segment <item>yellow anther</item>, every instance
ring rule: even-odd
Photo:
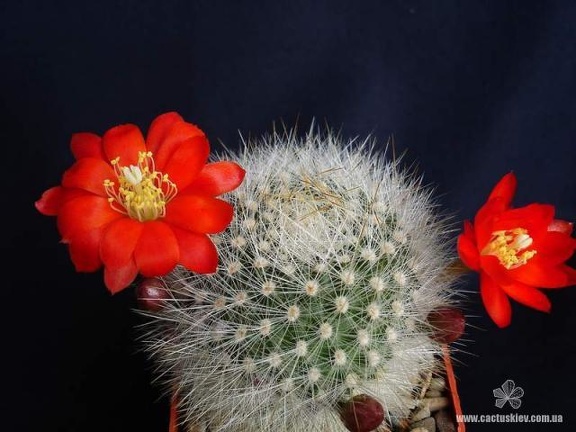
[[[491,255],[497,257],[501,265],[509,270],[514,269],[526,264],[538,252],[535,250],[526,250],[534,241],[529,235],[527,230],[523,228],[515,228],[511,230],[501,230],[492,232],[491,239],[481,252],[482,255]]]

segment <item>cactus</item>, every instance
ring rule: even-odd
[[[422,376],[437,370],[441,343],[433,338],[434,329],[426,318],[431,311],[454,304],[453,276],[446,270],[453,259],[448,218],[440,215],[431,188],[423,186],[420,177],[375,151],[374,141],[345,140],[330,131],[319,132],[314,128],[301,138],[292,130],[272,134],[255,141],[244,142],[243,150],[233,157],[248,171],[243,185],[226,198],[235,205],[236,217],[227,230],[214,237],[221,260],[216,274],[198,276],[179,267],[162,279],[169,295],[160,309],[144,313],[150,318],[145,325],[144,344],[156,361],[159,379],[167,383],[167,389],[179,395],[180,419],[204,431],[346,431],[339,406],[359,395],[366,395],[382,404],[390,428],[408,416],[418,402],[417,387]]]

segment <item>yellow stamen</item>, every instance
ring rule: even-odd
[[[511,230],[493,231],[491,239],[481,252],[482,255],[491,255],[497,257],[501,265],[510,270],[526,264],[537,252],[536,250],[525,250],[533,243],[533,239],[528,235],[528,231],[523,228],[515,228]]]
[[[177,186],[169,180],[168,175],[155,170],[154,160],[151,152],[139,152],[137,165],[121,166],[119,157],[111,160],[119,185],[109,179],[104,180],[104,185],[111,207],[117,211],[141,222],[160,218],[165,216],[167,203],[177,195]]]

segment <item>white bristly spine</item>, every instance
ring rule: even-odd
[[[215,238],[221,260],[216,274],[198,276],[179,267],[163,279],[173,296],[159,313],[151,313],[142,339],[157,363],[159,378],[166,381],[168,391],[178,393],[182,420],[209,428],[213,432],[292,431],[296,432],[347,431],[339,418],[337,405],[363,392],[377,399],[385,408],[389,422],[396,423],[414,409],[416,388],[422,377],[436,369],[441,346],[431,339],[426,317],[430,310],[453,303],[453,278],[446,270],[453,259],[450,232],[446,219],[438,215],[431,188],[421,186],[421,179],[375,152],[371,142],[344,141],[337,135],[312,131],[300,139],[294,131],[269,135],[257,141],[245,143],[242,153],[230,156],[248,172],[242,186],[225,198],[235,206],[235,217],[228,229]]]

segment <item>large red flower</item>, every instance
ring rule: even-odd
[[[500,327],[509,326],[511,319],[511,308],[509,297],[525,305],[544,312],[549,312],[551,308],[550,300],[537,288],[561,288],[576,284],[576,270],[565,264],[576,248],[576,239],[571,237],[572,223],[554,218],[555,209],[552,205],[532,204],[519,208],[512,208],[511,204],[517,184],[514,174],[509,173],[500,180],[491,193],[487,201],[477,213],[473,224],[466,220],[463,232],[458,239],[458,252],[465,265],[480,274],[480,291],[483,302],[490,317]]]
[[[47,190],[36,203],[36,208],[43,214],[57,217],[57,224],[63,242],[68,244],[72,261],[78,271],[95,271],[103,265],[105,285],[114,293],[128,286],[139,273],[148,277],[164,275],[180,264],[195,272],[208,273],[215,271],[218,260],[216,248],[207,234],[218,233],[227,227],[233,216],[233,209],[230,204],[216,197],[237,187],[243,180],[244,170],[234,162],[224,161],[207,163],[210,149],[206,136],[199,128],[185,121],[174,111],[159,116],[153,121],[145,139],[137,126],[129,124],[113,127],[101,137],[91,133],[80,133],[73,135],[70,146],[77,161],[64,173],[61,185]]]

